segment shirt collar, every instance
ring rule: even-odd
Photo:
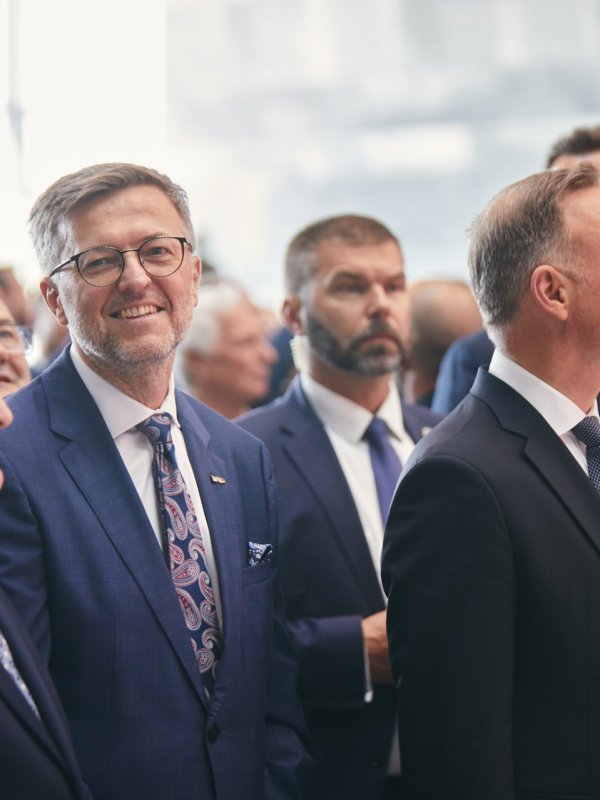
[[[300,376],[301,386],[312,406],[324,425],[349,442],[358,443],[363,439],[366,430],[374,415],[368,410],[345,397],[327,388],[313,379],[307,372],[302,371]],[[394,381],[390,379],[390,387],[386,398],[375,415],[385,421],[391,434],[401,441],[406,434],[403,423],[403,418],[400,398]]]
[[[169,413],[176,425],[180,427],[177,415],[173,375],[170,379],[168,392],[159,409],[152,409],[125,394],[95,372],[82,358],[75,347],[70,347],[70,354],[73,364],[81,379],[97,405],[113,439],[131,429],[158,411]]]
[[[525,398],[539,412],[554,431],[560,436],[564,435],[586,416],[576,404],[566,396],[525,369],[496,349],[492,357],[489,368],[489,372],[509,385]],[[597,402],[595,401],[589,412],[590,416],[598,416]]]

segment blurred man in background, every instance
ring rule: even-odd
[[[225,280],[217,280],[203,286],[188,332],[178,350],[178,372],[187,391],[228,419],[238,416],[263,399],[268,392],[271,369],[278,355],[266,336],[264,316],[261,311],[238,286]]]
[[[31,330],[25,325],[17,324],[6,303],[0,298],[0,397],[4,397],[16,391],[29,383],[31,379],[31,375],[26,357],[31,348]]]
[[[378,220],[356,215],[344,215],[314,222],[295,236],[288,247],[285,265],[286,296],[282,314],[290,330],[305,341],[304,354],[297,359],[300,371],[281,400],[243,416],[238,423],[265,442],[272,457],[280,504],[281,576],[289,622],[300,658],[300,694],[315,747],[316,767],[310,793],[311,800],[377,800],[399,791],[400,771],[397,743],[394,747],[395,695],[391,680],[385,624],[386,612],[379,571],[384,522],[401,467],[417,441],[438,419],[426,409],[401,403],[394,377],[407,352],[410,328],[410,310],[402,250],[396,236]]]
[[[401,371],[402,388],[405,399],[430,408],[441,359],[450,345],[460,337],[481,329],[482,323],[475,299],[467,283],[456,280],[432,280],[415,282],[408,289],[411,306],[411,341],[409,358]]]

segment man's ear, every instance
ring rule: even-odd
[[[58,290],[52,281],[49,278],[45,277],[40,281],[40,291],[46,303],[60,324],[64,326],[68,326],[68,321],[64,311]]]
[[[540,265],[534,269],[531,276],[530,287],[532,297],[534,301],[543,312],[549,314],[562,322],[567,319],[570,308],[570,280],[566,275],[556,268],[550,265]]]
[[[194,306],[196,306],[198,301],[198,290],[201,282],[202,274],[202,263],[200,257],[197,255],[192,255],[192,265],[193,269],[192,276],[194,296]]]
[[[302,334],[305,332],[303,323],[301,317],[302,302],[297,295],[290,295],[285,298],[282,306],[281,315],[286,325],[291,332],[295,334]]]

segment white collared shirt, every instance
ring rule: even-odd
[[[162,518],[155,486],[152,469],[154,451],[150,442],[142,432],[135,430],[135,426],[158,411],[168,413],[174,421],[171,432],[178,466],[188,489],[198,520],[206,552],[206,561],[215,593],[215,602],[221,631],[223,624],[218,575],[210,534],[200,495],[177,415],[174,382],[171,375],[167,394],[159,409],[151,409],[125,394],[101,377],[85,363],[75,347],[70,347],[70,355],[74,366],[99,409],[141,500],[160,547],[163,548],[162,531]]]
[[[379,581],[384,529],[368,444],[363,437],[373,417],[372,413],[363,407],[319,384],[307,372],[302,372],[300,377],[302,388],[323,425],[337,457],[353,497]],[[404,428],[401,404],[395,384],[390,379],[390,389],[387,397],[377,412],[377,416],[386,421],[390,434],[390,442],[400,458],[401,463],[405,463],[414,448],[415,444]]]
[[[513,388],[536,409],[560,438],[584,471],[588,472],[585,446],[570,430],[586,416],[578,406],[566,396],[525,369],[496,349],[493,354],[489,368],[489,372]],[[597,401],[595,401],[587,415],[598,417]]]

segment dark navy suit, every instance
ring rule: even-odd
[[[384,599],[350,489],[324,427],[307,401],[297,377],[281,400],[243,416],[238,423],[265,442],[271,454],[278,491],[280,518],[280,568],[288,618],[300,658],[300,693],[315,748],[315,776],[310,797],[348,800],[381,797],[385,780],[395,722],[396,695],[392,686],[375,685],[373,702],[365,704],[365,675],[361,619],[385,609]],[[416,441],[440,418],[423,408],[403,406],[405,428]]]
[[[183,393],[177,393],[178,415],[208,522],[217,565],[224,620],[224,645],[212,701],[208,706],[172,581],[144,508],[97,407],[79,377],[67,351],[37,379],[11,399],[16,421],[0,435],[0,452],[6,480],[0,507],[0,582],[21,612],[52,674],[70,722],[82,772],[96,800],[153,800],[301,798],[308,760],[302,742],[302,713],[295,694],[295,663],[284,621],[276,577],[277,531],[274,492],[267,452],[255,439]],[[274,559],[250,567],[248,542],[273,544]]]
[[[46,669],[32,643],[14,608],[4,593],[0,589],[0,631],[8,643],[14,662],[34,701],[39,714],[38,719],[17,687],[12,677],[0,665],[0,796],[5,800],[25,800],[41,798],[45,800],[82,800],[90,795],[83,785],[64,715],[57,696]]]
[[[529,800],[586,799],[600,798],[600,496],[570,451],[534,407],[504,382],[480,369],[470,395],[412,452],[392,505],[384,542],[382,581],[389,592],[388,627],[393,672],[399,684],[399,721],[405,788],[407,800]]]

